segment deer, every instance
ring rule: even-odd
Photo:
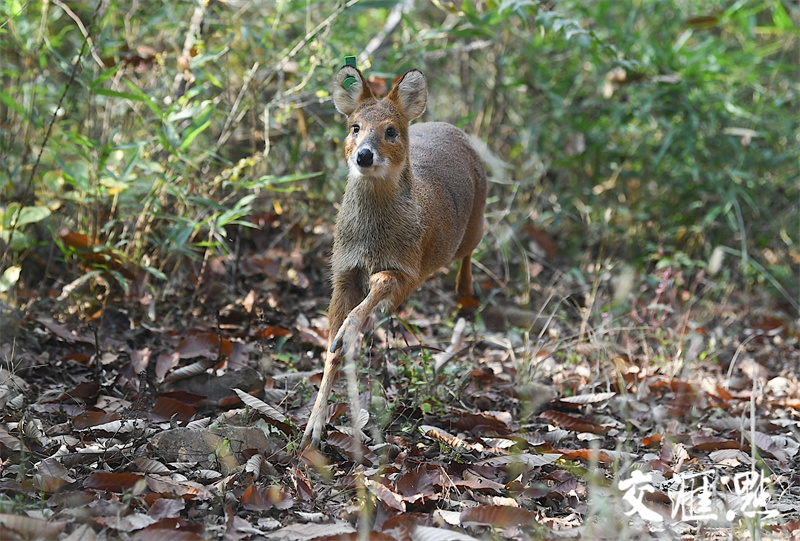
[[[318,447],[326,421],[327,407],[336,374],[345,356],[355,355],[360,346],[359,332],[373,311],[388,312],[394,310],[424,281],[436,271],[454,261],[460,261],[455,290],[460,297],[473,297],[472,254],[483,237],[487,182],[484,164],[463,130],[444,122],[410,123],[423,114],[427,104],[427,81],[421,70],[411,69],[395,79],[393,87],[386,97],[378,99],[356,66],[345,65],[336,74],[332,93],[335,108],[347,118],[348,132],[344,144],[348,178],[336,221],[331,259],[332,293],[329,309],[329,335],[322,380],[304,432],[300,448]]]

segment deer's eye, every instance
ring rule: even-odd
[[[351,126],[351,131],[353,135],[358,134],[360,130],[360,126],[356,124],[355,124]]]
[[[398,135],[396,128],[389,126],[386,130],[385,135],[387,139],[393,139],[397,137]]]

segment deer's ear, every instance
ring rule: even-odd
[[[386,99],[391,102],[399,109],[400,109],[409,121],[418,117],[424,112],[427,101],[427,88],[426,79],[420,70],[412,69],[400,77],[395,81],[394,87]]]
[[[352,66],[346,65],[340,69],[336,77],[333,90],[333,98],[336,109],[343,114],[348,116],[362,103],[370,99],[374,99],[372,92],[358,69]]]

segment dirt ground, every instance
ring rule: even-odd
[[[328,410],[328,424],[321,451],[300,451],[297,446],[316,391],[327,334],[326,236],[304,253],[274,249],[211,260],[201,280],[194,264],[180,271],[157,298],[145,290],[63,298],[63,291],[21,290],[15,308],[3,307],[0,383],[0,539],[444,539],[795,539],[800,528],[800,391],[800,336],[797,323],[769,296],[722,294],[712,278],[667,268],[632,278],[628,295],[619,302],[619,274],[585,268],[583,284],[572,274],[537,268],[525,295],[504,295],[501,282],[480,268],[477,316],[458,318],[451,274],[437,274],[405,303],[396,317],[375,318],[367,328],[356,370],[356,403],[349,403],[346,377],[340,378]]]

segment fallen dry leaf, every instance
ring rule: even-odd
[[[267,511],[273,508],[282,509],[290,509],[294,504],[293,500],[289,494],[284,491],[281,487],[277,486],[262,487],[254,485],[249,485],[240,498],[241,503],[247,510]]]
[[[194,329],[185,332],[183,338],[176,349],[181,359],[200,357],[214,359],[228,357],[231,353],[233,346],[231,342],[225,338],[221,338],[216,332],[209,330]]]
[[[18,515],[4,514],[0,514],[0,539],[21,539],[40,540],[45,541],[57,539],[66,526],[66,522],[60,521],[46,520]]]
[[[492,526],[500,528],[506,528],[516,526],[523,526],[531,524],[536,521],[535,516],[532,512],[518,507],[486,505],[488,506],[477,506],[468,508],[461,513],[460,519],[462,523],[473,523]]]
[[[352,437],[337,431],[333,431],[328,434],[326,443],[347,457],[358,462],[365,460],[373,464],[378,464],[378,457],[367,447],[363,443],[359,443]]]
[[[130,473],[122,473],[100,472],[89,475],[83,482],[83,488],[100,490],[118,493],[124,493],[128,492],[135,493],[139,493],[146,487],[145,477],[141,475]]]
[[[586,432],[594,434],[604,434],[610,430],[610,427],[600,425],[573,415],[563,413],[552,410],[542,412],[539,416],[544,419],[548,420],[563,428],[579,432]]]

